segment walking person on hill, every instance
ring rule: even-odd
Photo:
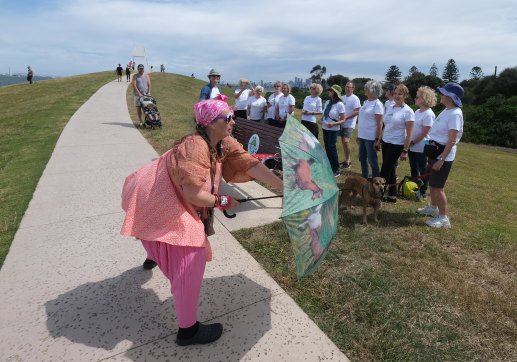
[[[378,99],[382,94],[382,87],[380,83],[374,80],[369,80],[364,87],[364,92],[367,97],[359,111],[358,120],[358,135],[356,141],[359,147],[359,159],[361,163],[362,176],[366,179],[370,178],[369,165],[371,166],[372,173],[372,177],[380,177],[377,153],[380,149],[380,140],[383,124],[383,120],[384,108],[382,104]]]
[[[450,82],[446,84],[443,88],[438,87],[437,89],[440,93],[440,103],[446,107],[435,120],[428,135],[430,139],[438,144],[441,153],[433,157],[429,157],[429,166],[426,172],[431,172],[429,176],[429,182],[431,201],[427,207],[418,209],[417,212],[423,215],[433,216],[433,218],[426,221],[426,225],[437,228],[451,228],[450,220],[447,215],[447,198],[444,192],[444,187],[454,161],[456,152],[456,146],[462,137],[463,129],[463,123],[462,104],[461,99],[464,94],[464,90],[459,84]]]
[[[431,108],[436,105],[436,95],[433,89],[426,86],[418,88],[414,104],[420,108],[415,113],[415,125],[413,130],[413,134],[408,156],[411,170],[411,177],[414,178],[425,174],[427,166],[427,158],[423,151],[425,143],[429,138],[428,134],[435,120],[435,115]],[[428,184],[428,177],[423,177],[419,193],[421,198],[426,199],[426,196]]]
[[[142,110],[140,104],[140,97],[147,95],[151,95],[151,83],[150,79],[148,75],[144,73],[144,64],[139,64],[137,68],[138,72],[133,77],[132,85],[134,90],[133,92],[134,96],[134,104],[136,108],[137,113],[140,127],[144,127],[142,120]]]
[[[118,64],[118,67],[116,69],[116,73],[118,77],[118,82],[121,82],[122,81],[123,67],[122,69],[121,64]]]
[[[165,68],[163,64],[161,64],[160,68],[160,72],[165,72]]]
[[[122,191],[122,206],[126,213],[121,234],[140,239],[148,255],[144,269],[152,269],[156,264],[170,281],[179,326],[176,341],[179,346],[211,343],[221,336],[223,329],[221,323],[203,324],[196,319],[202,281],[206,263],[212,259],[212,249],[207,237],[214,233],[212,225],[214,208],[225,210],[238,206],[239,202],[233,196],[217,194],[222,176],[226,182],[246,182],[255,178],[279,190],[283,189],[283,182],[264,165],[250,155],[231,135],[235,123],[232,110],[226,102],[226,96],[220,94],[216,99],[204,100],[194,106],[196,131],[175,142],[174,146],[157,160],[127,177]]]
[[[125,71],[126,77],[126,81],[129,82],[130,82],[130,80],[131,70],[129,65],[127,65]]]
[[[355,88],[354,84],[351,82],[347,82],[345,88],[345,96],[342,97],[342,100],[345,106],[345,122],[341,126],[340,132],[341,140],[345,156],[345,161],[340,165],[344,168],[347,169],[351,167],[351,146],[350,141],[353,135],[356,124],[357,117],[359,113],[360,106],[360,100],[353,92]]]
[[[32,81],[34,73],[30,66],[28,66],[27,80],[32,86],[33,82],[34,81]]]
[[[317,121],[317,116],[322,114],[322,101],[320,97],[323,90],[322,86],[316,83],[312,83],[309,88],[311,94],[305,98],[303,106],[302,111],[301,123],[318,139],[319,133],[319,127]]]
[[[216,98],[218,94],[222,94],[221,90],[218,85],[221,76],[219,72],[215,69],[211,69],[208,75],[210,82],[202,88],[200,94],[199,101]]]

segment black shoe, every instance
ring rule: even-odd
[[[392,203],[396,203],[397,201],[397,199],[395,198],[386,197],[385,200],[385,202]]]
[[[157,266],[157,263],[155,261],[146,258],[146,259],[143,264],[143,269],[146,270],[150,270]]]
[[[222,324],[218,323],[209,324],[205,325],[200,322],[198,329],[195,335],[190,338],[181,339],[179,338],[176,339],[176,343],[180,346],[185,346],[195,344],[205,344],[210,343],[219,339],[222,334],[223,329]]]
[[[343,161],[342,166],[344,169],[349,169],[351,166],[351,162],[344,162]]]

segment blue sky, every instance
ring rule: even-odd
[[[340,74],[350,77],[369,77],[382,80],[390,65],[397,65],[405,77],[412,65],[427,74],[432,64],[436,63],[440,76],[448,59],[454,58],[464,79],[474,66],[480,66],[486,74],[492,74],[496,65],[499,71],[517,65],[517,9],[514,0],[480,1],[476,0],[392,1],[376,0],[351,2],[332,0],[322,2],[298,0],[219,1],[61,0],[48,1],[22,0],[12,1],[0,0],[0,73],[25,72],[28,64],[40,75],[65,76],[114,69],[118,63],[127,64],[134,44],[144,44],[149,63],[157,69],[163,62],[167,71],[204,78],[212,66],[223,74],[222,81],[234,82],[243,76],[255,81],[291,80],[297,77],[308,78],[310,69],[317,64],[327,67],[327,74]]]

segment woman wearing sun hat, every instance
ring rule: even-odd
[[[339,85],[332,85],[328,90],[329,100],[325,102],[322,118],[318,121],[322,126],[325,148],[331,167],[335,177],[340,176],[338,156],[336,146],[338,135],[339,135],[340,125],[345,122],[345,106],[342,101],[341,88]]]
[[[219,338],[222,332],[222,325],[218,323],[205,325],[197,322],[197,308],[206,261],[210,261],[213,256],[207,236],[213,234],[212,222],[214,207],[224,210],[240,205],[236,199],[228,195],[217,195],[222,175],[227,182],[245,182],[256,178],[279,190],[283,188],[282,181],[261,163],[253,157],[230,135],[234,125],[233,112],[225,101],[227,97],[220,95],[215,99],[201,101],[194,106],[196,126],[196,132],[176,141],[173,147],[158,159],[138,170],[126,178],[122,193],[122,208],[127,212],[120,234],[140,239],[147,252],[147,261],[156,264],[170,281],[180,328],[177,335],[177,342],[180,346],[209,343]]]
[[[427,207],[418,209],[417,212],[423,215],[433,216],[433,218],[425,222],[429,226],[439,228],[449,228],[451,225],[446,213],[447,209],[447,199],[444,191],[444,187],[454,161],[456,152],[456,145],[460,141],[463,131],[463,117],[461,108],[462,104],[461,99],[464,94],[464,90],[459,84],[451,82],[446,84],[443,88],[437,87],[440,94],[440,102],[445,106],[445,110],[443,110],[435,120],[429,134],[430,142],[434,141],[444,147],[443,151],[437,156],[433,158],[429,157],[429,166],[427,171],[431,172],[429,176],[429,182],[431,201]]]

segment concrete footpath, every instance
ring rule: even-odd
[[[40,180],[0,273],[0,361],[96,361],[100,360],[127,361],[293,361],[348,360],[327,337],[229,233],[235,229],[273,222],[281,215],[280,199],[267,200],[262,203],[247,203],[236,209],[237,217],[229,220],[218,212],[215,224],[216,233],[211,239],[215,259],[207,264],[198,314],[200,322],[223,322],[224,334],[217,342],[202,346],[178,347],[175,343],[177,325],[169,283],[158,268],[146,272],[141,267],[146,253],[138,240],[119,235],[124,215],[121,206],[120,194],[125,177],[158,156],[130,121],[125,96],[128,83],[113,81],[101,88],[72,117],[63,132]],[[234,188],[233,195],[266,196],[269,192],[254,182],[224,186]]]

